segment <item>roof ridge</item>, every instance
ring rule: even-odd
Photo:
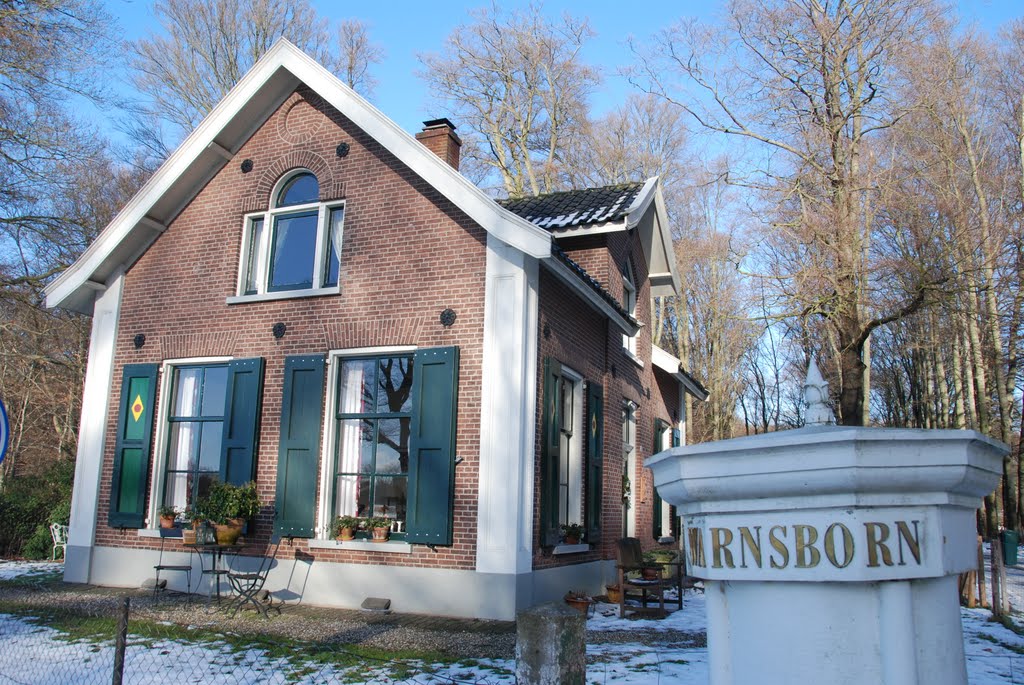
[[[596,191],[619,190],[624,190],[635,187],[642,187],[647,181],[633,181],[606,185],[572,189],[534,195],[529,195],[516,198],[504,198],[496,200],[497,203],[504,205],[509,203],[531,201],[550,198],[562,195],[568,195],[576,193]]]

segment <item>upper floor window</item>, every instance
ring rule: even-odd
[[[315,175],[305,169],[283,177],[271,195],[271,203],[267,211],[247,216],[243,238],[242,261],[239,289],[241,295],[256,295],[279,292],[312,290],[337,287],[344,218],[344,203],[319,203],[319,183]]]
[[[635,319],[637,299],[636,293],[637,289],[633,270],[628,260],[622,275],[623,292],[622,297],[622,307]],[[623,334],[623,345],[624,349],[635,357],[637,350],[637,337]]]

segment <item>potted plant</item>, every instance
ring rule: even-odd
[[[158,513],[161,529],[173,529],[175,526],[175,520],[179,511],[173,506],[165,505],[158,508]]]
[[[342,516],[337,516],[334,520],[332,526],[331,533],[333,537],[340,541],[348,541],[353,540],[355,536],[355,532],[358,527],[359,519],[353,516],[346,515]]]
[[[622,598],[622,589],[620,585],[616,584],[611,584],[606,586],[606,592],[609,603],[618,604]]]
[[[201,499],[198,506],[208,520],[214,525],[217,543],[223,545],[230,545],[235,543],[240,535],[246,520],[254,518],[261,506],[256,489],[256,484],[252,481],[240,486],[215,480],[210,486],[207,496]]]
[[[585,593],[581,591],[570,591],[565,595],[564,600],[568,605],[586,615],[595,601]]]
[[[373,542],[382,542],[388,539],[392,520],[386,517],[373,517],[366,520],[366,528],[371,531]]]
[[[579,544],[583,536],[584,531],[582,525],[575,523],[561,524],[561,528],[563,535],[563,539],[565,543],[570,545]]]

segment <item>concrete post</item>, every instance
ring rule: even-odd
[[[818,373],[808,373],[808,417],[818,422],[806,428],[677,448],[648,458],[661,498],[677,506],[687,525],[684,535],[689,574],[705,579],[711,685],[811,683],[905,685],[967,685],[958,597],[957,574],[977,568],[975,508],[998,482],[1006,446],[974,431],[877,429],[828,425],[830,413],[821,400],[829,396]]]
[[[586,681],[586,616],[560,601],[539,605],[517,613],[516,666],[516,685],[583,685]]]

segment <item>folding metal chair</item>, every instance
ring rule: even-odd
[[[191,564],[170,564],[164,563],[163,558],[165,544],[168,537],[178,537],[173,534],[179,531],[169,529],[161,529],[160,534],[161,540],[158,564],[154,566],[156,574],[154,585],[154,600],[161,589],[160,576],[161,572],[184,572],[186,576],[186,603],[190,605],[191,591],[191,572],[192,568]]]
[[[226,576],[236,596],[233,598],[229,617],[233,617],[245,605],[250,604],[266,618],[269,618],[268,610],[273,607],[280,615],[280,606],[273,606],[268,594],[268,601],[260,601],[260,596],[270,570],[273,566],[278,552],[281,540],[280,536],[274,536],[271,541],[266,554],[262,557],[258,569],[254,572],[245,573],[229,571]]]
[[[50,530],[53,543],[52,554],[52,560],[56,560],[57,551],[59,549],[63,558],[66,558],[66,548],[68,533],[68,526],[57,523],[50,524]]]

